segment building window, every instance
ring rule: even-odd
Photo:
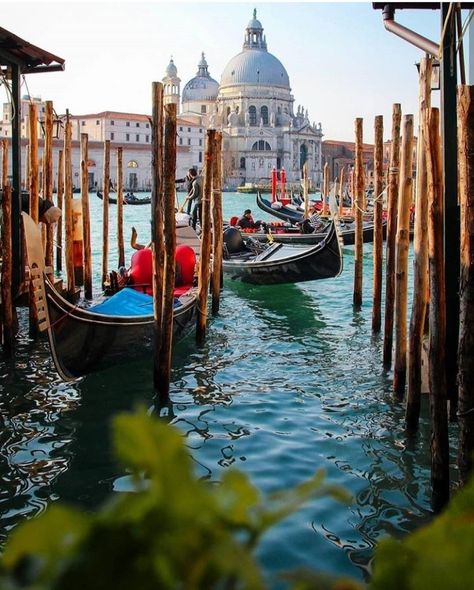
[[[130,136],[127,132],[126,137],[126,141],[130,141]]]
[[[254,106],[250,106],[249,109],[249,124],[252,126],[256,126],[257,124],[257,114],[256,107]]]
[[[114,120],[111,120],[110,123],[112,125],[114,125]]]
[[[84,121],[82,121],[81,124],[83,126],[85,126],[86,122]]]
[[[236,106],[235,109],[236,114],[239,114],[239,106]]]
[[[140,135],[138,134],[136,134],[136,140],[138,143],[140,139]]]
[[[100,120],[96,120],[96,125],[99,125],[100,124]]]
[[[114,132],[111,132],[110,135],[110,139],[113,140],[114,140]]]
[[[179,145],[183,145],[183,138],[180,137],[179,140]]]
[[[261,118],[263,122],[264,125],[268,125],[269,120],[268,117],[268,107],[266,106],[262,106],[261,109]]]
[[[202,146],[202,140],[200,137],[199,142],[199,146]]]
[[[139,126],[140,128],[140,124],[138,121],[136,124],[137,129]]]
[[[127,167],[128,168],[138,168],[138,163],[136,161],[132,160],[128,162]]]
[[[147,128],[149,128],[149,123],[146,123],[145,126]]]
[[[147,144],[149,141],[149,135],[146,135],[145,137],[146,139]]]
[[[199,130],[199,133],[203,134],[201,133],[203,133],[203,129],[201,127]]]
[[[245,169],[246,167],[246,161],[245,157],[241,157],[240,160],[240,169]]]
[[[271,147],[269,143],[263,140],[259,140],[253,144],[252,149],[254,151],[271,151]]]
[[[181,125],[179,128],[179,131],[183,131],[183,127]]]
[[[188,132],[191,132],[191,128],[189,126],[188,128]]]
[[[192,145],[191,144],[191,138],[188,138],[188,146]]]
[[[126,124],[127,128],[128,127],[130,126],[130,122],[127,121]]]
[[[200,151],[198,155],[198,159],[199,163],[202,163],[202,152]]]
[[[205,105],[201,105],[201,114],[206,114],[207,112],[207,106]]]

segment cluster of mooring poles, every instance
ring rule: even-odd
[[[154,385],[156,393],[163,399],[168,398],[170,382],[175,274],[176,227],[175,215],[176,133],[176,104],[163,104],[163,85],[157,82],[152,87],[152,164],[153,186],[151,203],[153,267],[154,320]],[[83,289],[83,297],[88,300],[93,298],[88,170],[88,134],[80,134],[81,198],[73,198],[72,165],[72,123],[67,114],[64,129],[64,149],[58,152],[57,205],[62,211],[63,223],[57,223],[54,249],[52,226],[45,225],[43,229],[43,242],[47,272],[67,299],[77,302]],[[221,187],[221,163],[222,133],[209,129],[206,139],[202,212],[202,235],[198,266],[198,308],[196,328],[196,341],[201,344],[205,340],[209,290],[212,295],[212,314],[218,314],[222,279],[223,221]],[[29,197],[29,215],[39,224],[39,198],[53,201],[53,104],[47,100],[44,127],[44,146],[41,161],[38,156],[38,115],[36,103],[29,106],[29,137],[26,174]],[[12,297],[12,231],[11,222],[12,192],[8,180],[8,140],[2,140],[3,233],[2,238],[2,312],[3,351],[7,356],[14,352],[16,328],[15,302]],[[110,171],[111,145],[107,139],[104,144],[101,288],[107,287],[109,272],[109,199],[111,182]],[[123,147],[116,149],[117,167],[117,233],[118,267],[125,265],[123,218]],[[30,328],[33,335],[36,331],[37,325],[35,306],[30,296]],[[57,275],[62,272],[63,257],[65,262],[66,285],[53,277],[53,261]],[[28,271],[22,279],[22,294],[30,290]],[[41,165],[43,170],[41,191],[39,184]]]
[[[458,86],[457,118],[458,126],[458,188],[458,200],[460,205],[461,253],[459,331],[457,362],[457,395],[448,395],[450,368],[447,362],[446,337],[447,327],[446,266],[454,262],[447,259],[444,207],[444,184],[447,180],[443,168],[440,113],[430,102],[432,58],[427,56],[420,63],[419,125],[415,161],[413,114],[402,115],[399,103],[393,106],[389,165],[384,182],[383,155],[383,120],[381,116],[375,117],[374,178],[373,307],[372,330],[380,333],[382,324],[383,211],[382,194],[387,191],[387,221],[385,279],[385,308],[383,338],[383,367],[388,370],[393,367],[393,396],[400,403],[406,397],[406,429],[409,434],[415,434],[418,428],[422,393],[428,393],[430,402],[432,491],[433,506],[437,511],[449,500],[449,458],[448,417],[457,418],[459,425],[458,464],[461,484],[465,483],[472,470],[474,447],[474,160],[474,86]],[[358,308],[362,303],[362,221],[365,210],[364,170],[362,158],[362,119],[356,119],[355,126],[354,199],[356,231],[353,303]],[[410,320],[408,325],[408,259],[410,232],[413,232],[413,296]],[[455,118],[456,113],[444,114]]]

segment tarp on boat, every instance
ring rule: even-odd
[[[124,288],[103,302],[88,308],[89,312],[111,316],[140,316],[153,314],[153,296],[129,288]]]

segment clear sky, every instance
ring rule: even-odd
[[[53,101],[56,111],[61,114],[67,108],[75,115],[111,110],[145,114],[151,112],[151,83],[162,79],[171,54],[182,82],[181,87],[196,73],[201,51],[205,52],[211,76],[218,81],[227,62],[242,49],[245,28],[255,7],[267,38],[268,50],[282,62],[288,72],[296,109],[299,104],[309,111],[309,120],[322,123],[325,139],[354,140],[354,118],[364,118],[364,141],[372,142],[374,115],[384,114],[385,138],[390,136],[392,103],[400,101],[403,113],[418,114],[418,81],[415,63],[423,56],[422,52],[384,29],[380,10],[374,10],[370,2],[253,2],[130,2],[78,2],[0,1],[0,26],[66,60],[66,72],[30,75],[26,79],[31,94]],[[438,10],[399,10],[395,20],[437,42],[440,36],[440,14]]]

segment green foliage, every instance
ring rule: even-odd
[[[315,495],[330,494],[338,499],[346,498],[340,490],[324,484],[321,472],[288,492],[263,497],[244,474],[236,471],[225,472],[219,485],[210,485],[194,478],[190,457],[185,448],[182,435],[177,430],[148,416],[143,411],[135,415],[120,415],[114,421],[114,442],[119,460],[132,476],[134,488],[132,492],[117,494],[96,514],[84,514],[69,508],[54,505],[43,515],[18,527],[11,535],[2,560],[0,584],[5,589],[27,588],[34,590],[132,589],[175,590],[248,588],[257,590],[265,587],[261,572],[252,552],[264,531],[296,510],[307,500]],[[302,589],[321,587],[315,585],[309,586],[301,579],[296,587]]]
[[[382,541],[376,549],[374,574],[370,590],[466,590],[474,585],[474,479],[469,484],[453,498],[447,509],[431,523],[408,536],[402,542],[390,539]]]

